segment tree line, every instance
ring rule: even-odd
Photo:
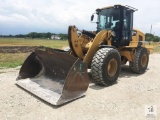
[[[146,32],[145,37],[146,41],[150,42],[151,41],[156,42],[160,42],[160,37],[158,36],[154,36],[153,34],[147,33]]]
[[[46,33],[39,33],[35,32],[31,32],[27,34],[10,35],[0,35],[0,37],[13,38],[28,38],[37,39],[35,38],[40,39],[51,39],[51,36],[54,35],[58,35],[60,38],[60,40],[67,40],[68,39],[68,35],[66,34],[61,34],[63,33],[57,34],[48,32]],[[160,37],[158,36],[154,36],[153,34],[147,33],[146,32],[145,37],[146,41],[160,42]]]
[[[12,34],[8,35],[0,35],[0,37],[9,38],[25,38],[40,39],[51,39],[52,34],[53,35],[56,35],[60,37],[60,40],[67,40],[68,39],[68,35],[66,34],[58,33],[60,34],[50,33],[51,32],[43,33],[31,32],[27,34],[23,34],[11,35]]]

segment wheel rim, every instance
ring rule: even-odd
[[[107,68],[108,74],[111,78],[112,77],[116,74],[117,70],[117,61],[115,59],[111,59],[108,64]]]
[[[144,54],[141,59],[141,66],[144,67],[146,66],[147,62],[147,58],[146,54]]]

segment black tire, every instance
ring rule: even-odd
[[[149,54],[147,49],[142,47],[138,47],[140,48],[137,48],[135,53],[134,56],[134,61],[133,62],[129,62],[129,66],[132,72],[136,73],[141,74],[145,72],[148,66],[149,58]]]
[[[115,49],[111,48],[102,48],[98,50],[94,56],[92,60],[91,67],[91,71],[92,77],[95,82],[96,83],[100,85],[107,86],[112,84],[115,83],[119,76],[120,71],[121,67],[121,61],[119,52]]]

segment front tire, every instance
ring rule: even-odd
[[[91,67],[91,72],[93,80],[98,84],[101,85],[105,86],[110,85],[116,82],[117,78],[118,79],[121,67],[121,61],[119,52],[115,49],[111,48],[101,48],[103,49],[99,49],[96,53],[92,60]]]

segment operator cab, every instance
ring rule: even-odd
[[[98,15],[97,28],[97,32],[101,31],[102,30],[111,30],[115,32],[116,34],[116,36],[113,36],[112,39],[112,45],[117,46],[128,46],[130,41],[132,40],[132,36],[133,22],[133,12],[137,10],[138,9],[133,8],[129,6],[115,5],[115,6],[99,9],[96,10],[96,14]],[[93,20],[93,15],[92,18]]]

